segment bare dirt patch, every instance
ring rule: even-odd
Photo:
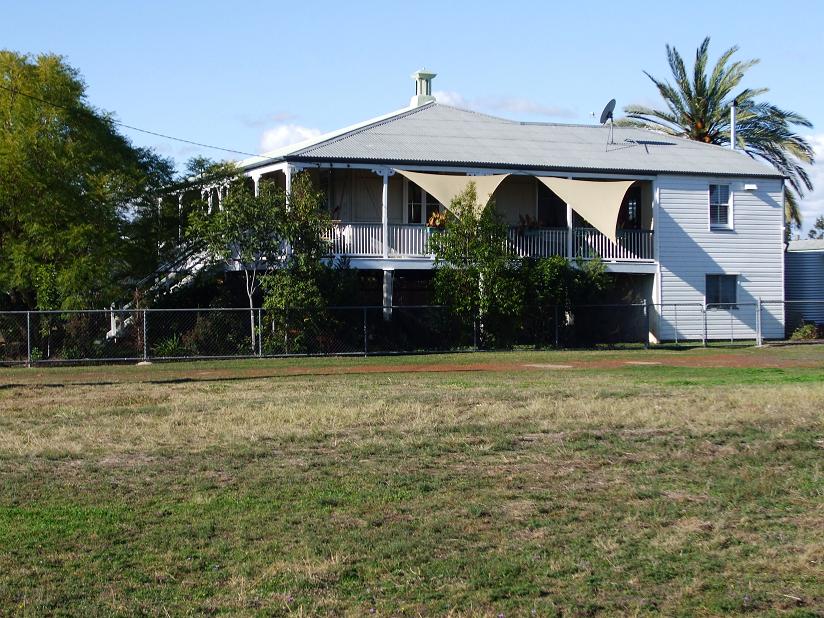
[[[283,366],[256,367],[254,359],[246,366],[193,368],[189,366],[177,368],[172,365],[145,367],[146,373],[131,367],[84,367],[69,371],[53,372],[47,367],[4,375],[0,372],[0,388],[37,384],[46,387],[59,387],[69,384],[85,384],[94,385],[125,382],[174,383],[271,378],[298,376],[325,376],[371,374],[450,373],[604,369],[619,369],[631,366],[747,368],[824,368],[824,360],[803,358],[783,358],[778,356],[747,353],[699,353],[684,351],[675,355],[657,356],[648,360],[629,360],[624,357],[593,357],[577,359],[566,353],[558,363],[507,361],[500,360],[505,354],[497,355],[497,360],[465,363],[432,361],[403,363],[389,362],[382,364],[372,357],[367,364],[361,364],[362,359],[352,359],[351,363],[338,363],[339,359],[330,359],[330,364],[318,366],[294,366],[289,359],[283,359]]]

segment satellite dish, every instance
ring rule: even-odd
[[[616,99],[611,99],[606,105],[603,110],[600,117],[600,122],[603,126],[609,120],[610,121],[608,144],[613,144],[614,142],[613,138],[614,122],[613,112],[616,105]]]
[[[604,108],[600,117],[600,123],[605,124],[608,120],[613,121],[613,112],[615,108],[616,104],[616,99],[611,99]]]

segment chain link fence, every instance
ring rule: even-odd
[[[814,336],[824,335],[824,301],[759,301],[751,303],[706,306],[698,303],[624,304],[528,307],[516,318],[505,316],[459,316],[442,306],[357,306],[269,311],[259,308],[218,308],[0,312],[0,363],[30,365],[67,362],[95,362],[289,356],[394,354],[514,348],[568,348],[657,342],[758,345],[764,340],[784,339],[805,323],[813,325]]]

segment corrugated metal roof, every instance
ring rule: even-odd
[[[286,160],[349,161],[390,163],[458,165],[484,167],[553,169],[612,172],[669,173],[781,177],[775,169],[740,152],[642,129],[615,127],[613,143],[608,144],[609,127],[594,125],[573,125],[517,122],[432,102],[420,107],[402,111],[395,115],[310,145],[304,145],[282,155]]]
[[[804,239],[802,240],[793,240],[788,243],[787,251],[824,251],[824,239]]]

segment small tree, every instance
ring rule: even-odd
[[[330,268],[324,261],[329,248],[324,238],[324,232],[330,224],[329,216],[323,209],[323,194],[314,188],[308,175],[300,174],[293,179],[288,211],[280,230],[281,236],[290,249],[282,261],[281,267],[268,274],[263,281],[265,293],[264,307],[272,314],[272,325],[281,333],[287,326],[286,313],[293,309],[302,309],[304,316],[322,320],[326,317],[327,295]]]
[[[485,345],[503,343],[505,338],[502,327],[513,322],[523,304],[524,292],[517,261],[506,249],[507,236],[506,227],[495,210],[494,202],[479,204],[474,183],[470,183],[465,191],[451,202],[443,229],[431,235],[429,247],[435,258],[435,271],[434,284],[436,299],[449,306],[464,321],[479,320],[482,340]]]
[[[817,217],[815,222],[813,226],[808,232],[808,239],[824,239],[824,214]]]
[[[545,258],[526,259],[522,267],[527,295],[525,304],[539,309],[539,319],[535,326],[535,334],[537,341],[548,340],[554,332],[555,323],[543,320],[543,312],[549,307],[556,307],[562,311],[564,315],[558,315],[558,320],[563,320],[558,326],[571,326],[574,321],[574,305],[598,302],[600,296],[609,286],[610,280],[603,263],[599,258],[587,260],[579,259],[572,263],[566,258],[559,255]]]
[[[222,262],[232,269],[242,270],[245,278],[245,287],[250,309],[250,339],[253,354],[255,349],[255,332],[254,297],[265,274],[278,267],[285,258],[284,230],[288,229],[286,207],[287,201],[285,191],[267,181],[260,184],[259,195],[255,195],[252,188],[240,178],[235,177],[230,183],[218,212],[206,213],[201,209],[192,213],[189,223],[188,233],[192,238],[202,241],[209,256],[216,262]]]

